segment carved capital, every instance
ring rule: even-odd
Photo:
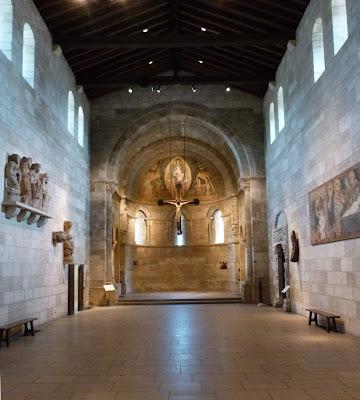
[[[250,189],[250,179],[248,179],[242,178],[240,181],[240,189],[244,191],[249,191]]]
[[[116,185],[113,183],[106,183],[106,191],[112,194],[114,194],[116,189]]]

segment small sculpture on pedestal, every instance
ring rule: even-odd
[[[5,178],[6,176],[5,185],[5,201],[20,202],[21,197],[20,194],[21,193],[20,186],[21,177],[20,164],[20,156],[16,154],[12,154],[14,155],[9,156],[8,161],[5,168]]]
[[[63,243],[64,249],[63,247],[64,257],[64,264],[72,264],[74,261],[73,255],[74,249],[73,237],[70,233],[70,230],[72,226],[72,222],[70,221],[65,221],[64,224],[64,231],[53,232],[53,242],[54,246],[58,243]]]

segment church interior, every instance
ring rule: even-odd
[[[0,0],[0,190],[2,194],[0,220],[0,399],[9,400],[278,400],[360,400],[360,24],[359,0],[59,0]]]

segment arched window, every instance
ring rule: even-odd
[[[35,64],[35,41],[33,32],[29,24],[25,23],[24,27],[23,36],[23,55],[22,70],[22,74],[26,81],[34,88]]]
[[[144,212],[139,210],[136,214],[135,227],[135,243],[138,245],[142,245],[145,243],[146,239],[146,216]]]
[[[79,109],[78,118],[78,142],[83,148],[84,144],[84,114],[83,109],[80,105]]]
[[[12,56],[12,41],[13,33],[12,35],[13,29],[13,8],[11,0],[0,0],[0,49],[11,62]]]
[[[324,42],[323,44],[323,31],[322,22],[321,18],[318,18],[315,23],[313,29],[312,37],[313,57],[314,79],[315,83],[317,81],[324,71],[325,69]]]
[[[332,16],[333,34],[334,50],[334,54],[338,54],[337,53],[348,38],[347,14],[346,5],[346,0],[332,0]]]
[[[283,91],[282,87],[280,87],[278,93],[278,115],[279,133],[284,128],[285,124],[285,113],[284,106]]]
[[[74,135],[75,121],[75,105],[73,93],[70,91],[69,90],[68,97],[68,131],[73,135]]]
[[[222,213],[220,210],[216,210],[213,215],[214,219],[214,224],[215,236],[214,234],[216,244],[223,243],[224,243],[224,223],[222,215]]]
[[[275,118],[274,103],[271,103],[269,111],[269,118],[270,136],[270,142],[273,143],[276,137]]]
[[[174,220],[175,224],[175,244],[179,246],[181,246],[185,245],[185,218],[183,214],[181,214],[181,228],[182,234],[180,235],[177,234],[177,228],[176,219],[176,215]]]

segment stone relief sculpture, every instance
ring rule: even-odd
[[[293,262],[298,262],[299,260],[299,244],[295,231],[292,231],[291,238],[292,245],[291,260]]]
[[[49,175],[46,173],[41,173],[41,165],[37,163],[32,164],[32,159],[27,157],[20,158],[18,154],[12,154],[9,158],[5,168],[5,196],[4,200],[8,202],[21,202],[34,208],[48,212],[50,204],[49,185]]]
[[[32,198],[31,202],[31,206],[38,209],[41,209],[42,205],[42,201],[41,184],[40,175],[41,165],[39,164],[32,164],[29,174],[30,176],[31,190]]]
[[[49,186],[49,177],[47,173],[43,173],[40,177],[41,183],[41,200],[42,210],[48,213],[49,209],[51,196],[50,196],[48,192]]]
[[[74,261],[73,255],[74,249],[74,245],[72,235],[70,234],[70,230],[72,226],[72,225],[71,221],[65,221],[64,224],[64,231],[66,234],[66,239],[64,242],[64,263],[73,263]]]
[[[74,261],[73,254],[74,250],[74,246],[72,234],[71,235],[70,230],[72,226],[72,222],[70,221],[65,221],[64,224],[64,231],[61,231],[53,232],[53,242],[54,246],[58,243],[63,243],[64,264],[72,264]]]
[[[232,232],[235,236],[236,235],[239,233],[239,225],[238,208],[238,204],[237,197],[233,197],[232,200],[232,211],[231,216]]]
[[[21,198],[20,194],[21,192],[20,185],[21,179],[20,160],[20,156],[16,154],[12,154],[14,155],[9,156],[8,161],[5,168],[5,201],[15,202],[19,202]]]
[[[22,176],[20,187],[21,187],[21,201],[26,204],[31,204],[31,198],[32,200],[31,191],[30,171],[32,163],[32,159],[24,157],[21,159],[20,168]]]
[[[50,217],[48,214],[50,205],[49,182],[49,175],[46,173],[41,173],[41,165],[36,163],[32,164],[32,159],[27,157],[20,158],[18,154],[13,154],[8,157],[8,162],[5,167],[5,188],[4,201],[1,205],[5,208],[6,218],[10,219],[17,216],[18,222],[27,221],[28,224],[31,225],[36,223],[38,227],[44,226]]]

